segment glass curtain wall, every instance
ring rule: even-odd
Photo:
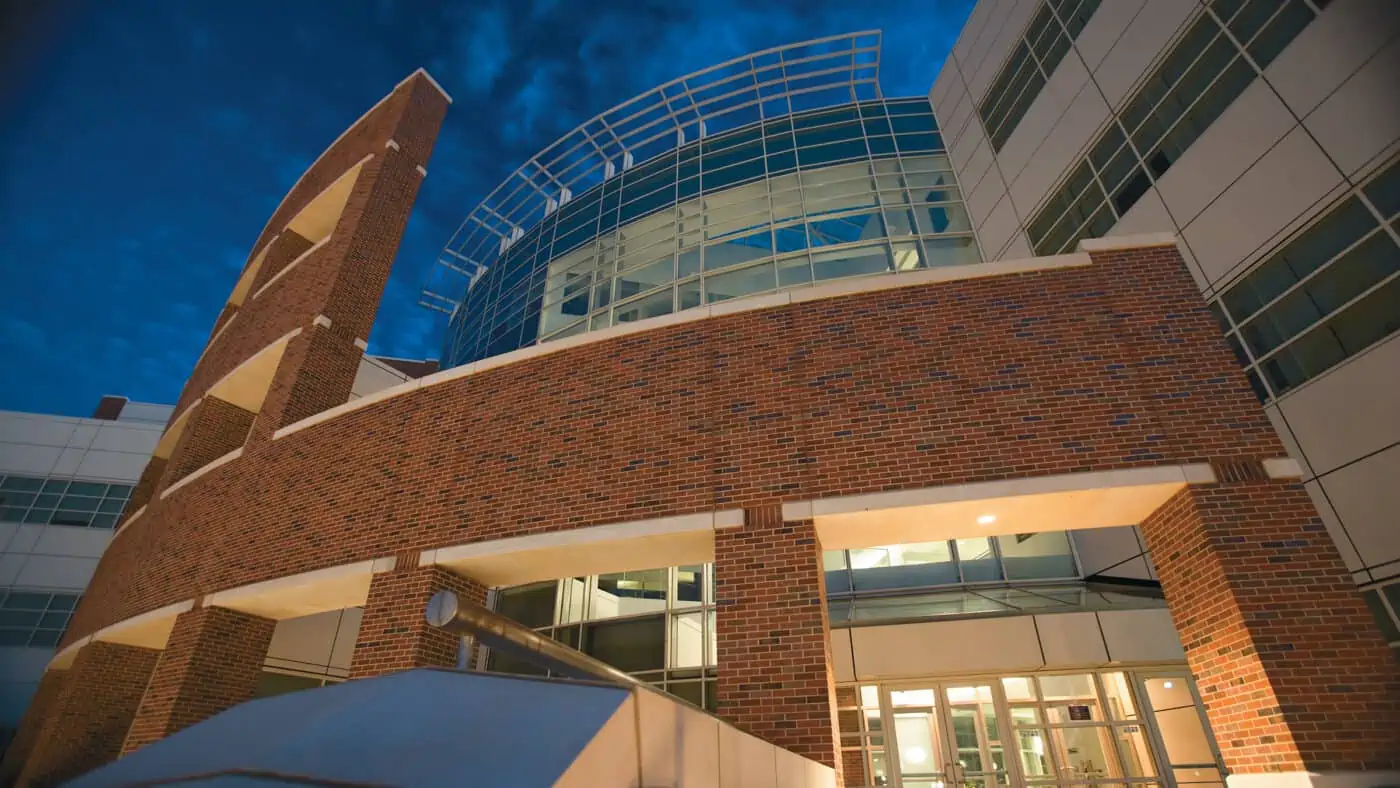
[[[828,594],[836,595],[941,586],[1080,578],[1079,569],[1068,534],[1062,530],[1029,534],[1015,534],[890,545],[825,552],[823,556]]]
[[[799,286],[826,279],[976,262],[981,259],[928,100],[916,98],[872,101],[789,115],[692,142],[625,170],[566,203],[508,245],[498,261],[473,285],[450,324],[444,356],[449,367],[537,342],[736,297]]]
[[[570,578],[501,589],[492,593],[495,611],[701,707],[714,710],[714,681],[717,658],[712,565],[700,564]],[[490,652],[486,664],[487,670],[528,675],[544,675],[544,670],[499,652]]]

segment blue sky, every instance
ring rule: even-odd
[[[586,118],[668,79],[752,51],[808,38],[867,29],[884,30],[881,82],[887,96],[926,94],[972,5],[972,0],[841,2],[822,0],[655,2],[651,0],[411,2],[407,0],[144,0],[120,3],[53,0],[0,6],[0,164],[0,347],[6,374],[0,377],[0,408],[87,416],[102,394],[122,394],[141,401],[174,402],[265,220],[307,165],[359,115],[415,68],[425,66],[455,99],[441,133],[370,339],[371,353],[436,358],[443,325],[415,303],[431,262],[465,215],[514,166]]]

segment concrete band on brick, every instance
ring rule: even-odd
[[[261,444],[152,503],[106,553],[66,638],[67,643],[145,611],[212,592],[380,556],[633,519],[891,490],[1089,471],[1209,462],[1220,456],[1258,459],[1284,456],[1174,248],[1158,247],[1095,255],[1093,265],[852,293],[670,325],[575,346],[406,391]],[[157,584],[137,582],[144,575],[170,579]]]

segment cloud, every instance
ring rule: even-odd
[[[456,54],[461,66],[458,74],[465,83],[465,87],[474,93],[488,93],[505,68],[512,52],[510,45],[506,13],[499,5],[473,5],[457,23],[456,45],[459,50]]]

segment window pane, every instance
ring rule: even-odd
[[[1109,727],[1091,726],[1089,727],[1057,728],[1051,730],[1051,735],[1062,770],[1061,777],[1076,780],[1095,780],[1122,777]]]
[[[589,618],[599,619],[662,611],[666,608],[667,569],[654,569],[598,575],[597,587],[589,609]]]
[[[677,568],[677,594],[672,606],[679,607],[694,606],[703,603],[704,571],[704,565],[684,565]]]
[[[1400,641],[1400,627],[1385,608],[1384,604],[1381,599],[1378,590],[1372,589],[1362,593],[1363,598],[1387,642]],[[1393,588],[1400,588],[1399,584]]]
[[[633,672],[664,669],[665,665],[665,615],[645,618],[593,624],[585,626],[582,651],[626,672]]]
[[[965,582],[976,582],[1002,579],[1002,573],[993,550],[990,538],[981,537],[955,540],[958,553],[958,558],[962,573],[962,577]]]
[[[850,574],[847,567],[846,550],[824,551],[822,557],[826,589],[829,594],[847,593],[852,590]]]
[[[705,664],[705,653],[704,642],[706,613],[691,613],[672,616],[672,631],[671,642],[672,654],[670,667],[675,668],[700,667]]]
[[[813,272],[815,280],[822,280],[888,272],[893,265],[888,251],[884,246],[859,248],[828,252],[821,252],[813,255]]]
[[[36,492],[42,489],[44,485],[43,480],[24,477],[11,476],[7,476],[0,483],[0,489],[29,492]]]
[[[497,611],[523,625],[532,628],[547,626],[554,622],[556,589],[558,584],[554,581],[540,584],[500,590],[498,597]]]
[[[776,286],[775,267],[772,261],[761,265],[731,271],[706,277],[704,283],[706,302],[710,303],[773,290]]]
[[[673,291],[669,287],[651,295],[614,307],[614,323],[620,323],[631,322],[667,314],[673,310]]]
[[[1002,554],[1006,580],[1077,577],[1077,569],[1067,534],[1062,531],[1007,535],[996,537]]]
[[[848,552],[854,588],[858,590],[928,586],[958,582],[957,569],[952,560],[952,553],[946,541],[938,541],[853,549]]]
[[[1383,173],[1366,186],[1363,191],[1384,218],[1388,220],[1400,211],[1400,164],[1393,164]]]
[[[925,238],[922,242],[925,264],[930,267],[973,264],[982,261],[974,239],[968,235],[963,237]]]

